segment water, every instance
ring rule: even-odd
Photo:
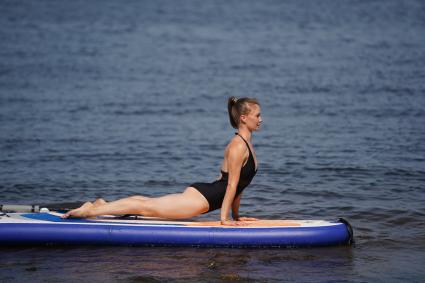
[[[157,281],[352,282],[420,282],[424,276],[425,248],[424,202],[425,198],[425,41],[425,3],[418,1],[62,1],[2,1],[0,7],[0,202],[21,204],[77,202],[102,197],[110,200],[135,194],[154,196],[180,191],[194,181],[208,182],[218,176],[224,147],[233,134],[227,119],[226,100],[229,95],[257,97],[261,101],[264,124],[253,140],[260,164],[257,175],[245,194],[241,208],[242,214],[266,218],[304,218],[333,219],[342,215],[353,224],[357,241],[355,246],[313,249],[198,249],[194,248],[60,247],[0,248],[0,282]],[[202,217],[217,220],[218,211]]]

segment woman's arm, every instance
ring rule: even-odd
[[[240,176],[240,172],[243,163],[245,151],[247,150],[245,144],[233,144],[229,149],[227,157],[228,173],[229,173],[227,186],[226,191],[222,205],[221,212],[221,223],[225,225],[231,225],[232,223],[229,218],[229,213],[235,198],[237,187],[239,180]]]
[[[232,204],[232,218],[236,221],[240,220],[239,219],[239,210],[240,204],[242,193],[240,195],[235,198]]]
[[[241,217],[239,216],[239,212],[240,202],[242,197],[242,193],[234,199],[232,206],[232,216],[235,221],[256,221],[260,220],[258,218],[250,217]]]

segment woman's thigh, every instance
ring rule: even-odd
[[[150,210],[150,214],[153,216],[176,219],[181,219],[193,217],[201,214],[208,211],[209,207],[208,203],[204,196],[198,191],[195,188],[189,187],[182,193],[176,194],[171,194],[156,198],[152,198],[146,201],[146,209]]]

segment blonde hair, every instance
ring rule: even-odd
[[[253,98],[244,97],[242,98],[238,98],[233,96],[228,99],[228,107],[229,119],[231,124],[233,128],[238,129],[240,122],[240,116],[242,115],[246,115],[250,113],[251,109],[248,104],[253,104],[260,105],[257,99]]]

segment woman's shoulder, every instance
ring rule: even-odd
[[[229,152],[242,154],[244,153],[248,150],[245,143],[240,137],[236,136],[234,136],[230,141],[225,150]]]

